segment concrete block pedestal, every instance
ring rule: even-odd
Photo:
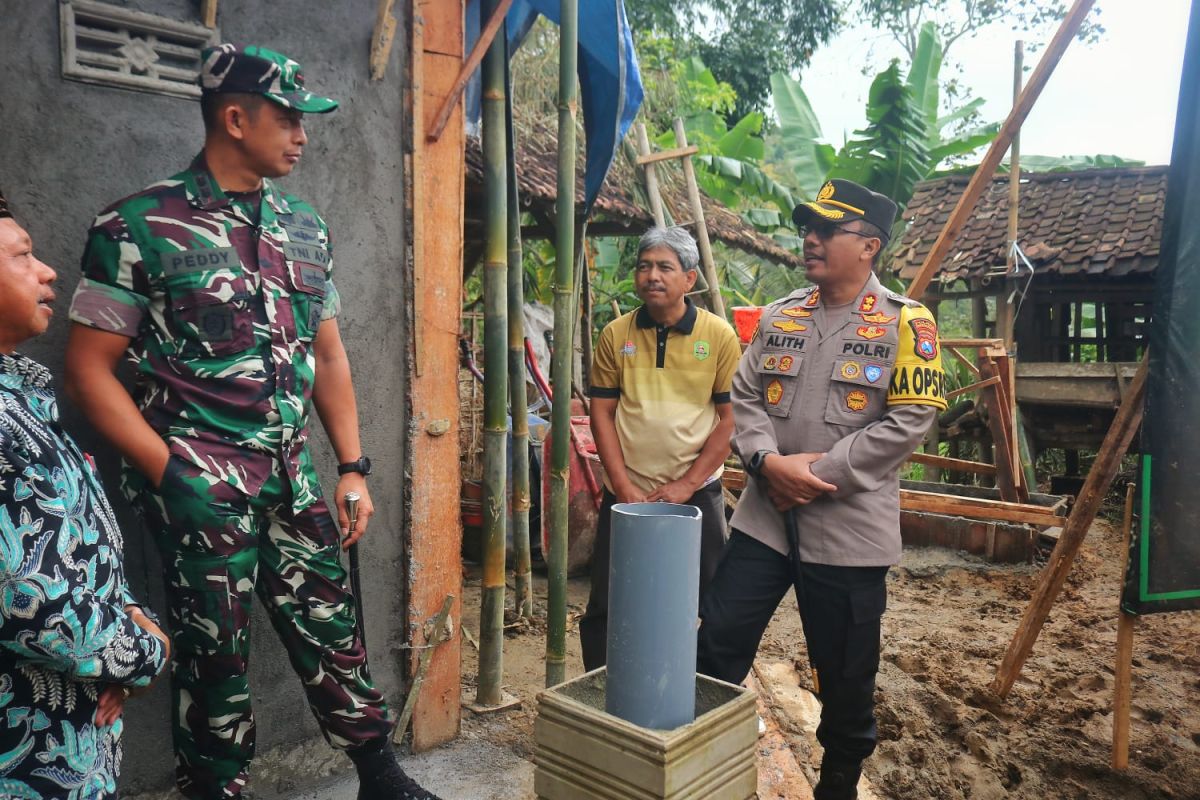
[[[602,668],[541,692],[538,698],[538,716],[535,723],[536,759],[534,786],[538,800],[749,800],[755,796],[757,785],[756,753],[757,731],[755,693],[749,689],[697,675],[695,721],[669,731],[642,728],[605,712],[606,671]]]

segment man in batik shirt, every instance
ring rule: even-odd
[[[61,428],[49,371],[14,350],[21,342],[45,332],[52,314],[54,270],[34,257],[30,237],[11,217],[0,194],[0,626],[0,797],[84,800],[114,796],[120,759],[121,710],[130,689],[147,686],[164,667],[167,655],[166,637],[132,598],[122,567],[122,538],[92,463]]]

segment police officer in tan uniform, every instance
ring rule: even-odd
[[[806,275],[814,284],[768,306],[733,381],[734,448],[747,468],[748,482],[731,522],[732,534],[701,608],[698,667],[702,673],[738,684],[747,676],[766,625],[790,586],[795,589],[822,714],[817,736],[825,751],[816,800],[853,800],[863,760],[875,750],[876,738],[873,697],[888,568],[900,560],[898,468],[922,441],[938,410],[946,407],[936,324],[927,308],[882,286],[872,269],[886,243],[897,210],[893,201],[848,180],[827,181],[815,201],[799,205],[792,215],[803,236]]]

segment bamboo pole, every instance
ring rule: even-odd
[[[686,181],[689,203],[695,224],[695,231],[706,281],[708,285],[709,299],[712,312],[723,319],[726,318],[724,303],[720,291],[710,242],[691,156],[681,158]],[[674,119],[674,128],[677,146],[681,148],[687,148],[688,144],[682,118]]]
[[[1006,698],[1021,670],[1070,571],[1074,560],[1127,449],[1141,422],[1144,410],[1143,405],[1148,359],[1144,356],[1126,398],[1120,406],[1047,565],[1043,570],[1037,587],[1014,634],[991,686],[992,691],[1001,699]]]
[[[1112,765],[1115,770],[1124,770],[1128,768],[1131,707],[1131,678],[1133,635],[1137,616],[1125,612],[1118,604],[1117,650],[1114,677],[1113,724],[1113,742]],[[1132,481],[1127,487],[1123,521],[1123,558],[1122,582],[1128,568],[1134,501],[1136,486]]]
[[[657,168],[655,163],[646,161],[643,165],[647,195],[656,227],[666,227],[665,218],[657,175]],[[648,136],[644,123],[639,121],[636,125],[637,138],[639,155],[644,157],[651,156],[651,151]]]
[[[1005,349],[1011,353],[1014,341],[1015,310],[1010,301],[1014,284],[1011,278],[1016,268],[1017,257],[1013,249],[1018,237],[1020,185],[1020,129],[1013,133],[1010,151],[1010,167],[1008,185],[1008,204],[1006,274],[1001,280],[1001,293],[997,299],[997,338],[1003,338]],[[1014,52],[1013,100],[1014,111],[1019,101],[1023,76],[1023,41],[1016,40]]]
[[[479,659],[476,703],[481,706],[498,706],[501,702],[506,533],[506,481],[508,380],[507,361],[507,226],[505,90],[505,48],[503,39],[494,40],[482,64],[484,194],[486,203],[486,248],[484,258],[484,362],[485,366],[484,429],[484,537]],[[482,0],[481,14],[489,16],[497,0]]]
[[[520,617],[532,620],[533,608],[531,573],[530,514],[531,505],[529,445],[524,338],[524,277],[520,219],[519,190],[516,174],[515,143],[512,139],[511,79],[506,76],[506,130],[509,140],[507,155],[507,189],[508,262],[507,285],[508,315],[508,357],[510,408],[512,423],[512,499],[515,608]]]
[[[578,0],[560,0],[557,193],[556,212],[556,258],[554,294],[554,347],[551,376],[554,390],[550,476],[551,498],[549,511],[550,531],[550,551],[547,555],[548,579],[548,599],[545,674],[546,686],[552,686],[565,681],[566,639],[566,585],[569,503],[570,414],[573,355],[572,348],[575,317],[572,306],[574,298],[573,275],[575,208],[577,82]]]
[[[976,170],[908,290],[908,296],[919,299],[925,291],[983,193],[989,186],[1003,156],[1047,82],[1054,69],[1093,5],[1095,0],[1077,0],[1067,14],[1011,112]]]

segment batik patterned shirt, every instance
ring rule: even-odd
[[[73,321],[131,338],[128,354],[137,372],[135,398],[147,422],[166,440],[172,452],[252,496],[281,464],[290,482],[295,511],[303,510],[322,494],[306,443],[315,371],[314,341],[321,322],[336,316],[341,305],[332,280],[331,245],[327,226],[312,207],[264,180],[260,199],[241,203],[221,190],[200,155],[187,170],[112,205],[94,220],[83,259],[83,274],[69,312]]]
[[[123,609],[134,601],[122,570],[122,537],[92,462],[62,429],[48,370],[26,357],[0,354],[0,701],[0,798],[91,800],[115,794],[120,752],[121,721],[102,728],[94,724],[99,692],[106,683],[134,687],[147,686],[165,665],[162,642],[135,624]]]

